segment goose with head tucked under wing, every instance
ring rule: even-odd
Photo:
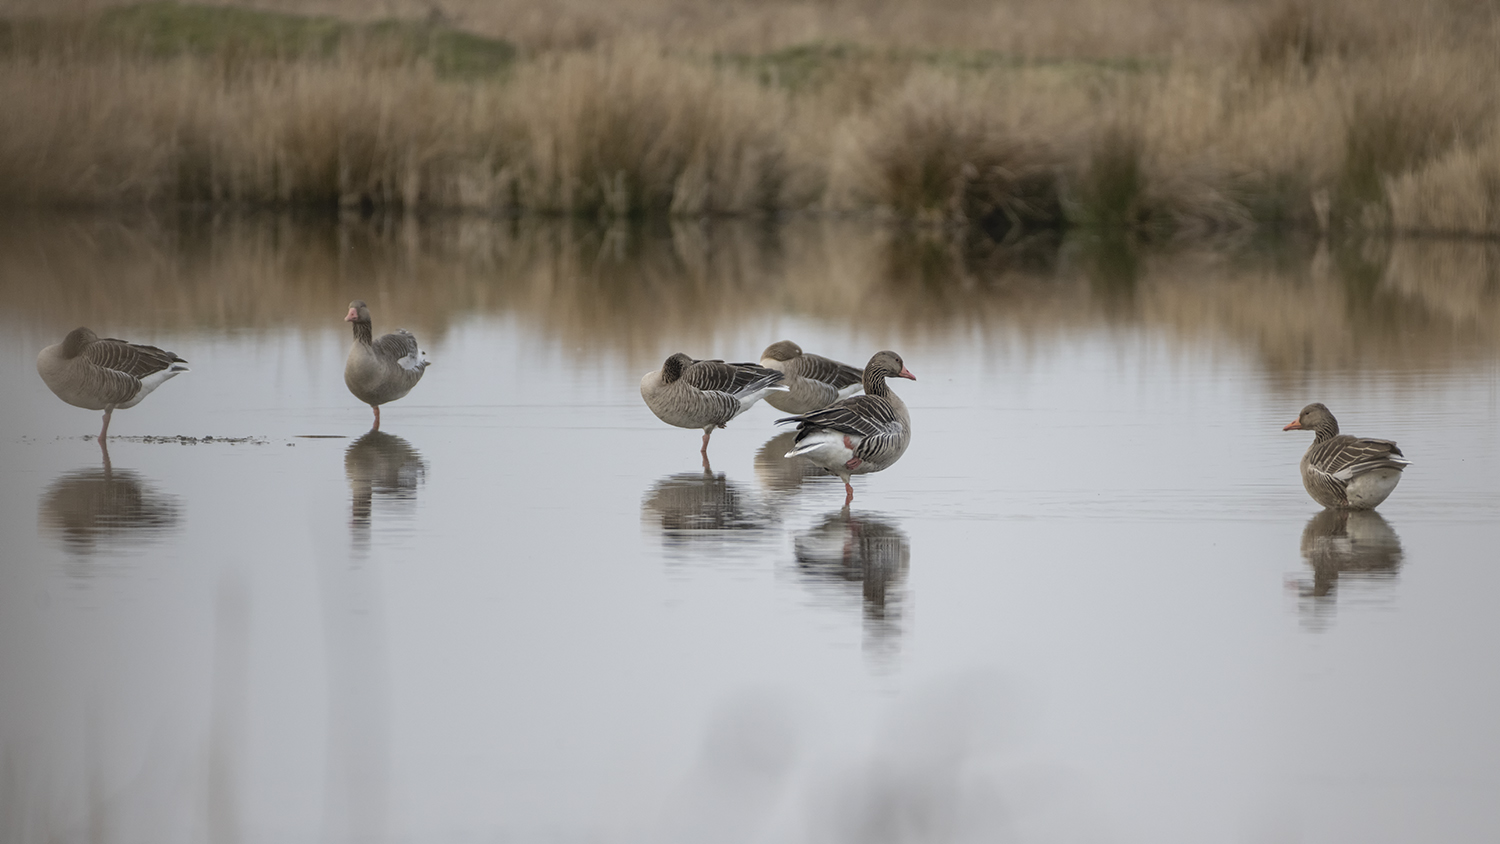
[[[911,421],[907,406],[886,384],[888,376],[917,380],[896,353],[888,350],[876,353],[867,364],[862,377],[864,395],[848,397],[824,409],[776,421],[799,423],[793,447],[785,456],[805,456],[815,464],[840,477],[846,487],[846,508],[854,499],[850,476],[881,471],[893,465],[904,453],[910,443]]]
[[[1340,435],[1337,421],[1325,405],[1314,402],[1303,409],[1296,420],[1285,426],[1283,430],[1313,430],[1316,437],[1300,463],[1302,480],[1307,491],[1314,500],[1328,508],[1356,510],[1370,510],[1385,500],[1395,488],[1405,467],[1410,464],[1394,441]]]
[[[105,442],[113,410],[134,407],[164,382],[188,370],[186,361],[174,353],[152,346],[136,344],[113,338],[100,338],[88,328],[80,327],[70,332],[61,343],[46,347],[37,358],[38,372],[51,391],[68,404],[87,409],[104,411],[103,424],[98,440],[102,446]]]
[[[641,394],[648,408],[659,418],[670,425],[686,428],[701,428],[704,432],[701,451],[705,467],[708,466],[707,448],[713,429],[726,427],[727,423],[750,408],[754,403],[774,391],[785,391],[782,373],[751,363],[727,363],[721,360],[696,360],[683,353],[676,353],[666,359],[661,369],[645,374],[640,383]]]
[[[429,362],[420,350],[416,337],[403,329],[374,339],[370,313],[367,304],[361,300],[351,301],[345,321],[353,324],[354,342],[347,359],[344,377],[346,385],[354,396],[372,407],[374,414],[373,430],[378,430],[380,423],[380,405],[401,399],[419,382]]]
[[[854,367],[818,355],[806,353],[794,342],[784,339],[765,348],[760,362],[762,366],[782,372],[786,376],[783,384],[789,392],[767,395],[766,402],[780,411],[796,414],[807,413],[830,405],[859,391],[862,384],[862,371]]]

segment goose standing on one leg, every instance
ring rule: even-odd
[[[783,394],[771,394],[766,397],[766,402],[780,411],[796,414],[807,413],[830,405],[859,391],[862,383],[862,372],[855,367],[817,355],[805,353],[795,342],[784,340],[769,345],[762,354],[761,365],[782,372],[786,377],[783,383],[789,390]]]
[[[784,377],[782,373],[752,363],[726,363],[721,360],[695,360],[683,353],[677,353],[666,359],[661,369],[642,376],[640,387],[643,400],[656,416],[668,424],[685,428],[701,428],[704,432],[701,451],[705,468],[709,466],[707,449],[714,428],[722,428],[771,391],[786,391],[780,384]]]
[[[369,309],[363,300],[355,300],[350,303],[345,321],[353,323],[354,343],[347,358],[344,376],[346,385],[353,395],[373,408],[374,416],[373,430],[378,430],[380,423],[380,405],[401,399],[417,384],[429,363],[420,350],[416,337],[403,329],[374,339]]]
[[[776,422],[799,422],[793,449],[785,456],[805,456],[815,464],[840,477],[846,486],[845,508],[852,503],[854,493],[850,479],[852,475],[882,471],[895,463],[910,444],[911,422],[907,406],[886,384],[888,376],[917,380],[894,351],[880,351],[872,357],[864,370],[862,383],[865,394],[844,399],[826,408]]]
[[[87,409],[104,411],[103,424],[97,440],[104,446],[113,410],[133,407],[164,382],[188,370],[185,360],[174,353],[151,346],[135,344],[112,338],[101,339],[87,327],[80,327],[70,332],[61,343],[46,347],[37,358],[38,372],[51,391],[68,404]]]
[[[1283,430],[1313,430],[1316,437],[1300,463],[1302,480],[1307,491],[1314,500],[1326,507],[1338,509],[1367,510],[1376,507],[1390,495],[1400,480],[1402,471],[1410,463],[1392,440],[1364,439],[1339,434],[1338,422],[1325,405],[1314,402],[1303,409],[1296,420],[1285,426]]]

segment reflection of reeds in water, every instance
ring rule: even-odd
[[[376,496],[402,505],[404,510],[414,504],[418,487],[424,479],[427,466],[419,452],[407,441],[397,436],[381,431],[372,430],[353,442],[345,453],[345,469],[352,496],[352,526],[366,536],[372,519],[373,501]]]
[[[1500,341],[1500,288],[1491,280],[1500,269],[1500,252],[1486,244],[1402,240],[1318,250],[1310,254],[1285,253],[1248,260],[1212,253],[1151,258],[1138,285],[1142,321],[1167,327],[1183,339],[1228,337],[1254,353],[1268,372],[1286,383],[1312,372],[1378,370],[1416,374],[1491,358]]]
[[[716,348],[748,322],[788,314],[846,325],[851,303],[859,302],[861,330],[888,346],[975,332],[1028,344],[1107,327],[1139,326],[1191,344],[1226,343],[1247,350],[1283,382],[1314,372],[1378,369],[1399,377],[1491,358],[1500,338],[1500,249],[1479,242],[1373,242],[1327,250],[1287,244],[1271,250],[1140,252],[1127,242],[1030,243],[978,251],[938,233],[901,234],[863,225],[827,221],[797,226],[674,224],[656,231],[527,221],[509,225],[478,219],[360,223],[271,217],[212,221],[165,230],[154,223],[34,218],[0,227],[0,292],[11,316],[37,328],[36,344],[82,324],[158,329],[340,329],[343,305],[362,295],[381,313],[401,313],[403,326],[440,342],[446,326],[480,315],[516,317],[572,353],[591,358],[610,351],[644,371],[660,363],[663,336],[682,347]],[[741,352],[751,356],[772,338],[760,337]]]
[[[641,508],[643,522],[661,531],[664,545],[670,550],[701,552],[707,556],[741,543],[761,540],[774,523],[774,516],[762,507],[737,484],[709,470],[667,476],[657,481],[643,497]]]
[[[907,535],[894,524],[865,515],[852,515],[846,510],[824,518],[819,524],[795,536],[794,546],[798,570],[811,581],[851,587],[859,591],[862,598],[867,647],[882,652],[893,651],[900,632],[902,586],[909,568],[911,551]]]
[[[105,467],[78,470],[64,474],[50,484],[40,501],[39,521],[42,528],[56,536],[67,550],[85,557],[122,546],[149,542],[176,528],[179,522],[178,507],[173,498],[160,493],[135,471],[111,469],[106,457]]]
[[[1313,572],[1313,582],[1300,584],[1299,591],[1314,627],[1325,624],[1341,581],[1347,586],[1349,581],[1377,583],[1394,582],[1404,557],[1400,538],[1381,515],[1374,511],[1347,511],[1326,509],[1311,518],[1304,529],[1301,540],[1301,554]]]

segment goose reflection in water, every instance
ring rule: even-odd
[[[1303,580],[1298,583],[1298,594],[1305,600],[1304,609],[1317,621],[1331,614],[1332,605],[1341,577],[1346,581],[1394,582],[1404,555],[1399,537],[1381,515],[1374,510],[1358,511],[1326,509],[1311,518],[1304,529],[1301,539],[1301,553],[1313,572],[1311,584]]]
[[[67,550],[84,557],[133,544],[148,543],[177,528],[179,521],[178,507],[173,497],[160,493],[138,473],[125,469],[113,469],[106,446],[101,445],[103,463],[101,467],[76,470],[63,474],[51,483],[40,499],[39,522],[43,530],[56,536]]]
[[[866,515],[851,515],[847,508],[825,518],[818,524],[796,535],[794,545],[797,565],[803,576],[814,583],[837,585],[841,589],[858,589],[862,597],[867,649],[888,654],[894,650],[900,631],[902,588],[909,568],[911,552],[908,536],[897,525]]]
[[[401,510],[410,510],[415,501],[417,489],[424,479],[427,466],[420,453],[407,441],[400,437],[377,430],[371,430],[350,444],[345,455],[345,469],[352,495],[352,527],[367,536],[372,516],[374,498],[378,496],[396,503]]]
[[[791,450],[797,431],[790,430],[776,436],[766,442],[756,453],[754,459],[754,470],[761,485],[771,491],[781,493],[793,493],[799,490],[807,479],[821,477],[831,478],[836,477],[802,457],[786,458],[786,453]]]
[[[738,484],[707,468],[700,472],[690,472],[667,476],[659,480],[647,491],[642,501],[642,522],[660,530],[664,545],[669,551],[726,552],[733,546],[760,541],[769,536],[774,517]]]

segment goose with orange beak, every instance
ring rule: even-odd
[[[905,404],[887,385],[886,379],[893,376],[916,381],[898,354],[888,350],[875,353],[864,370],[862,381],[864,394],[843,399],[825,408],[797,416],[777,420],[778,424],[798,422],[797,435],[787,457],[801,456],[843,479],[846,489],[845,508],[852,503],[854,492],[850,479],[852,475],[878,472],[890,467],[902,456],[910,443],[912,429],[909,412]]]
[[[1313,499],[1327,508],[1354,510],[1373,509],[1387,498],[1398,484],[1404,469],[1410,463],[1395,442],[1381,439],[1359,438],[1339,433],[1339,423],[1325,405],[1313,402],[1304,408],[1297,419],[1285,426],[1283,430],[1312,430],[1316,437],[1302,459],[1300,466],[1304,487]]]

